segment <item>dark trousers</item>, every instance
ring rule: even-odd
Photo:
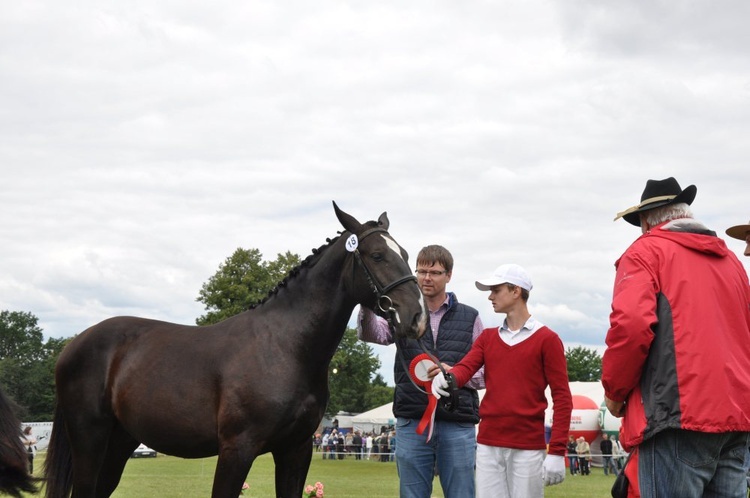
[[[579,457],[578,459],[580,474],[583,475],[589,475],[590,473],[589,466],[589,462],[587,458]]]

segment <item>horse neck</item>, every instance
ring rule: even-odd
[[[318,361],[330,361],[340,342],[357,301],[346,288],[345,281],[353,271],[354,260],[344,248],[344,239],[340,240],[325,248],[307,264],[302,266],[296,275],[289,278],[265,303],[254,311],[274,314],[274,321],[280,329],[275,333],[288,334],[287,339],[291,340],[296,339],[294,343],[317,357]]]

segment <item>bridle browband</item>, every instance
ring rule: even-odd
[[[367,265],[356,247],[351,251],[360,267],[364,270],[365,275],[376,297],[376,303],[378,308],[383,314],[388,323],[391,334],[397,347],[397,353],[407,376],[413,385],[421,392],[429,396],[432,395],[415,383],[409,373],[409,369],[405,364],[405,360],[401,352],[403,348],[399,343],[401,339],[396,337],[394,320],[400,323],[400,319],[393,305],[392,299],[386,294],[391,290],[404,283],[417,280],[416,276],[411,274],[404,276],[385,286],[381,285]],[[453,411],[457,405],[457,391],[454,385],[452,376],[447,373],[437,358],[427,350],[421,340],[416,340],[422,350],[438,367],[448,382],[451,394],[450,398],[442,400],[447,411]],[[357,236],[357,244],[368,236],[379,232],[388,234],[387,230],[380,227],[374,227],[363,232]]]

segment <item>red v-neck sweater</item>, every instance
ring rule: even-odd
[[[572,398],[569,387],[566,360],[563,345],[558,335],[544,325],[530,337],[520,343],[510,346],[500,339],[498,328],[485,329],[474,343],[470,352],[450,370],[455,376],[459,387],[463,386],[483,364],[486,392],[480,406],[480,422],[477,440],[481,444],[500,447],[520,449],[545,449],[544,412],[547,407],[546,386],[550,386],[554,411],[553,424],[549,446],[549,454],[564,455],[570,426],[572,406]]]

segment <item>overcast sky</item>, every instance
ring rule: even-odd
[[[743,0],[647,1],[540,0],[470,1],[308,1],[192,2],[161,0],[78,1],[26,0],[0,4],[0,220],[0,309],[34,313],[47,336],[68,337],[107,317],[129,314],[191,324],[206,311],[195,300],[202,285],[237,248],[258,248],[269,261],[287,250],[305,257],[340,230],[330,201],[364,222],[388,211],[392,234],[414,258],[423,245],[435,243],[446,246],[457,260],[449,289],[478,310],[486,326],[501,322],[474,282],[505,262],[523,265],[534,280],[530,311],[559,334],[567,346],[603,347],[616,259],[641,232],[614,215],[638,202],[646,180],[675,176],[682,186],[697,185],[694,216],[719,232],[750,219],[750,56],[750,3]],[[378,348],[384,377],[392,383],[393,348]],[[728,246],[741,256],[745,244],[729,238]]]

